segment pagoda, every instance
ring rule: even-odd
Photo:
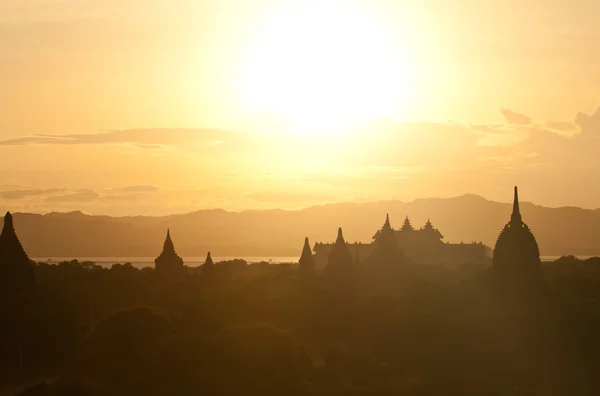
[[[0,235],[0,270],[2,282],[7,283],[6,287],[13,288],[29,289],[35,287],[35,275],[32,263],[27,254],[23,248],[14,228],[13,217],[10,212],[7,212],[4,218],[4,223],[2,231]]]
[[[438,240],[443,239],[443,236],[438,229],[433,226],[429,218],[426,223],[422,229],[421,230],[428,236],[433,236]]]
[[[185,273],[184,263],[182,258],[178,256],[175,250],[174,245],[171,239],[170,231],[168,228],[166,238],[164,243],[162,252],[155,260],[155,270],[160,273],[172,275],[177,275]]]
[[[305,239],[304,245],[299,262],[297,277],[300,279],[309,279],[316,276],[315,262],[309,242],[308,236]]]
[[[353,258],[344,239],[341,226],[338,230],[338,235],[328,258],[328,263],[324,270],[324,273],[329,276],[336,277],[345,277],[353,273]]]
[[[513,208],[511,218],[500,233],[495,246],[493,254],[492,266],[497,279],[507,282],[507,285],[516,287],[523,284],[527,285],[531,282],[536,281],[541,279],[541,261],[539,248],[535,236],[527,225],[523,221],[520,211],[517,186],[515,186]]]
[[[368,258],[372,265],[383,268],[388,268],[399,263],[406,261],[406,257],[399,245],[398,239],[395,232],[390,225],[389,215],[386,215],[386,219],[383,226],[377,233],[374,242],[374,250]],[[408,227],[412,230],[412,227],[407,216],[403,228]]]
[[[4,218],[4,223],[2,231],[0,235],[0,314],[4,318],[11,317],[11,320],[25,316],[32,310],[35,304],[35,295],[36,281],[35,270],[32,262],[23,248],[15,231],[11,213],[7,212]]]
[[[411,224],[410,220],[409,220],[408,216],[406,216],[402,227],[400,231],[405,232],[413,231],[414,229],[414,228]]]
[[[210,251],[209,251],[205,260],[204,264],[202,265],[201,276],[211,276],[214,272],[216,268],[216,267],[212,259]]]

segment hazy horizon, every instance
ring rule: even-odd
[[[224,211],[232,213],[237,213],[259,211],[288,211],[295,212],[313,208],[331,206],[351,204],[376,204],[388,202],[409,204],[420,201],[431,200],[449,200],[469,196],[473,196],[491,202],[506,204],[511,204],[513,201],[501,200],[496,201],[480,195],[472,193],[465,193],[463,194],[443,197],[439,196],[411,198],[399,199],[401,198],[395,198],[376,200],[354,201],[335,201],[298,207],[285,208],[276,207],[232,209],[225,207],[205,207],[191,208],[185,211],[178,212],[150,213],[139,213],[135,212],[122,214],[114,214],[99,212],[88,212],[76,207],[70,210],[34,211],[17,211],[13,210],[9,207],[4,208],[0,207],[0,213],[4,213],[8,211],[12,213],[23,213],[41,215],[46,215],[54,213],[66,214],[73,213],[81,213],[85,215],[92,216],[129,217],[163,217],[175,215],[183,215],[196,212],[209,211]],[[530,203],[537,206],[554,209],[567,208],[579,208],[587,210],[599,210],[600,206],[587,208],[570,205],[551,206],[543,205],[526,200],[520,201],[525,204]]]
[[[551,207],[572,206],[595,209],[600,199],[597,171],[600,166],[600,82],[599,27],[600,3],[590,0],[560,0],[541,6],[532,1],[472,2],[462,0],[448,4],[434,0],[419,2],[380,0],[318,1],[227,0],[221,1],[161,0],[152,2],[104,0],[0,0],[0,151],[0,207],[23,212],[80,211],[113,215],[184,213],[200,208],[224,208],[231,210],[304,207],[326,203],[455,196],[468,192],[506,203],[513,185],[520,185],[524,200]]]

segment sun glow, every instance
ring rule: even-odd
[[[343,133],[368,121],[384,118],[402,118],[412,95],[415,69],[411,62],[409,47],[404,43],[398,29],[386,29],[383,20],[361,8],[346,6],[320,6],[316,7],[294,8],[272,15],[262,26],[259,33],[249,39],[249,53],[242,65],[242,98],[244,105],[250,112],[273,115],[287,124],[295,131],[334,135],[339,132]]]

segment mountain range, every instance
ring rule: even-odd
[[[94,216],[78,212],[38,214],[14,213],[15,227],[24,247],[31,257],[153,257],[159,255],[168,227],[180,257],[202,257],[210,250],[215,257],[262,257],[299,256],[306,236],[310,238],[311,243],[335,241],[338,227],[342,227],[347,241],[370,242],[373,235],[383,223],[388,212],[393,228],[400,228],[408,215],[414,228],[421,228],[429,218],[444,236],[444,240],[452,243],[480,241],[493,248],[498,233],[510,218],[512,204],[489,201],[479,196],[469,194],[457,197],[419,199],[409,202],[393,200],[368,203],[340,203],[309,207],[301,210],[273,210],[232,212],[220,209],[202,210],[189,213],[157,217],[143,216],[124,217]],[[536,236],[543,256],[568,255],[600,255],[600,211],[572,207],[550,208],[523,202],[520,209],[524,219]]]

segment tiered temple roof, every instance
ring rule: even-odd
[[[541,262],[539,248],[535,237],[527,225],[523,222],[519,205],[518,190],[515,186],[514,193],[513,211],[510,220],[500,233],[495,246],[493,257],[493,266],[497,274],[510,277],[513,280],[522,280],[530,276],[539,277]]]
[[[401,231],[413,231],[414,229],[414,228],[411,224],[411,223],[409,219],[406,215],[404,223],[401,229]]]
[[[170,231],[168,228],[166,238],[164,243],[162,252],[155,260],[155,269],[160,272],[168,274],[177,274],[181,273],[185,271],[183,259],[176,254],[175,250],[174,245],[171,239]]]
[[[336,276],[351,273],[353,266],[353,259],[346,242],[345,243],[341,226],[338,230],[338,236],[329,255],[327,267],[325,269],[326,273]]]

